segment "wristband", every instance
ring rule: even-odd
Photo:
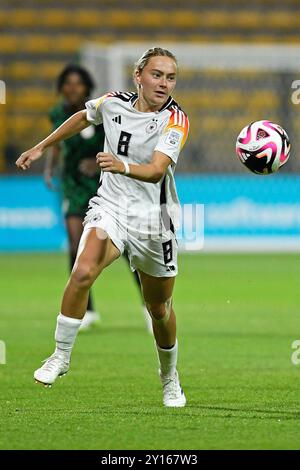
[[[125,169],[123,174],[127,176],[130,174],[130,170],[129,165],[128,163],[123,161],[123,162]]]

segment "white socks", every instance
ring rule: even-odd
[[[160,366],[161,374],[163,375],[172,376],[175,374],[177,362],[178,349],[178,345],[177,338],[175,344],[172,349],[163,349],[161,348],[156,344]]]
[[[66,362],[70,362],[70,358],[73,346],[82,320],[65,316],[60,313],[57,318],[57,324],[55,334],[56,348],[55,353],[63,356]],[[165,349],[161,348],[156,344],[161,373],[162,375],[169,376],[173,376],[176,370],[178,350],[177,338],[175,344],[171,349]]]
[[[66,361],[70,363],[70,358],[72,350],[79,328],[81,324],[82,320],[69,317],[62,315],[64,314],[59,313],[57,320],[57,324],[55,334],[56,348],[55,353],[58,353],[59,355],[63,355]]]

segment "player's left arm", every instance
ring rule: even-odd
[[[172,163],[176,164],[180,152],[187,139],[189,128],[189,122],[185,113],[180,110],[174,110],[171,114],[169,118],[154,150],[151,162],[147,164],[128,164],[121,161],[116,158],[111,154],[101,152],[97,154],[97,161],[102,171],[123,174],[131,178],[152,183],[158,183],[165,174],[168,167]]]
[[[151,162],[147,164],[129,164],[129,174],[126,176],[139,180],[152,183],[157,183],[164,175],[168,167],[172,162],[171,158],[159,151],[154,151]],[[108,172],[125,175],[126,168],[123,162],[115,158],[112,154],[101,152],[97,154],[97,161],[103,172]]]

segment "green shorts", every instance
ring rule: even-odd
[[[88,204],[90,199],[96,195],[99,184],[98,182],[99,178],[98,176],[97,179],[91,178],[85,178],[84,182],[76,181],[72,178],[64,178],[62,182],[63,204],[63,211],[66,218],[71,216],[75,216],[84,217],[88,208]]]

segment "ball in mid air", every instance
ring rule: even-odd
[[[239,159],[248,169],[257,174],[265,175],[276,172],[279,168],[287,162],[290,154],[290,143],[289,138],[285,130],[280,126],[268,120],[261,120],[252,123],[242,129],[236,141],[236,153]]]

